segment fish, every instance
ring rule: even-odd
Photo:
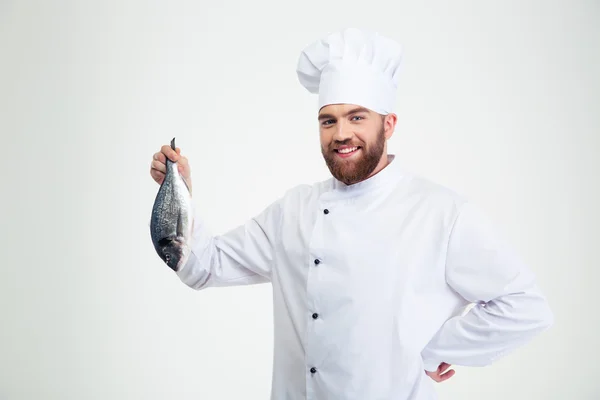
[[[179,172],[177,163],[172,161],[167,156],[166,163],[166,175],[157,192],[151,213],[150,228],[151,237],[154,248],[161,260],[175,272],[180,271],[189,258],[191,251],[191,243],[193,228],[193,218],[191,190]],[[171,149],[175,150],[175,137],[170,142]]]

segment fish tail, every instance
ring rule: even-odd
[[[172,150],[176,151],[174,150],[176,150],[175,141],[175,137],[174,136],[172,140],[171,141],[171,145],[170,143]]]

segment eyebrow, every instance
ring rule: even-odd
[[[369,111],[367,108],[363,107],[358,107],[350,110],[344,114],[343,113],[343,117],[346,117],[351,114],[362,112],[364,112],[368,113]],[[322,114],[318,116],[318,120],[320,121],[326,119],[336,119],[334,118],[336,117],[331,114]]]

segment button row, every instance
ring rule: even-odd
[[[315,374],[317,371],[318,370],[314,367],[311,367],[310,370],[311,374]],[[318,319],[319,315],[318,313],[313,313],[312,316],[313,319]],[[320,264],[321,261],[319,259],[315,259],[314,262],[315,266],[316,265]],[[329,210],[328,209],[324,209],[323,211],[325,215],[329,214]]]

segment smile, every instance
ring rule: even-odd
[[[361,148],[362,147],[356,146],[354,147],[347,147],[333,150],[341,157],[344,158],[349,157],[357,153]]]

